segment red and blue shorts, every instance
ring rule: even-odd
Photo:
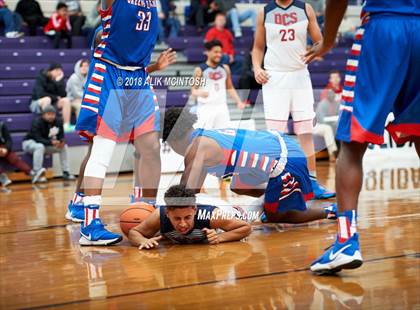
[[[382,144],[384,140],[383,135],[385,126],[397,143],[403,143],[416,137],[420,136],[420,93],[419,89],[420,73],[420,18],[416,16],[392,14],[377,14],[369,16],[365,16],[363,24],[357,31],[350,58],[348,59],[339,122],[337,132],[337,139],[346,142],[354,141],[362,143],[367,142],[378,144]],[[386,121],[392,111],[394,119],[387,125]]]
[[[77,122],[76,129],[83,138],[90,140],[96,135],[120,142],[126,142],[134,139],[146,133],[160,130],[160,113],[157,98],[148,81],[148,75],[146,71],[142,69],[131,71],[120,69],[99,59],[94,59],[91,64],[85,89],[79,117]]]

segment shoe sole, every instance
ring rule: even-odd
[[[72,217],[70,213],[68,211],[65,215],[65,218],[68,220],[72,221],[76,223],[81,223],[85,220],[84,219],[80,219]]]
[[[109,240],[102,240],[92,241],[87,239],[82,236],[79,240],[79,244],[83,246],[107,246],[115,244],[120,242],[121,240],[122,242],[123,237],[121,236],[115,239]]]
[[[324,264],[325,268],[319,268],[319,267],[315,269],[311,266],[311,271],[318,275],[324,275],[333,274],[339,272],[343,269],[354,269],[358,268],[363,264],[363,260],[361,256],[360,252],[356,251],[353,257],[345,257],[347,256],[342,257],[341,261],[340,263],[340,259],[338,259],[336,261],[334,265],[334,261],[329,264]]]

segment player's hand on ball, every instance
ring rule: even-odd
[[[219,237],[216,231],[217,230],[212,229],[204,228],[201,230],[205,233],[206,233],[209,245],[210,244],[217,244],[221,241],[219,241]]]
[[[148,239],[147,239],[139,245],[139,250],[146,249],[151,249],[157,247],[159,245],[158,240],[159,242],[162,238],[162,236],[157,236],[159,237],[155,237]]]
[[[268,82],[269,78],[269,76],[267,72],[261,68],[259,68],[254,71],[255,79],[257,82],[258,83],[262,85]]]
[[[318,57],[321,57],[327,53],[332,47],[326,46],[323,41],[318,41],[320,42],[316,42],[302,58],[306,65],[307,64],[308,64]]]
[[[176,62],[176,51],[174,51],[170,48],[161,53],[158,58],[157,61],[157,63],[159,70],[163,70],[164,69],[170,65]]]

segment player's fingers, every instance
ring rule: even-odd
[[[164,237],[160,235],[161,236],[154,237],[153,239],[157,241],[159,241]]]

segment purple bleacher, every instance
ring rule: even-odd
[[[35,79],[41,70],[48,68],[49,64],[47,63],[30,63],[26,64],[20,63],[14,63],[12,64],[0,64],[0,79]],[[71,62],[72,63],[62,63],[63,68],[65,75],[65,77],[69,77],[74,71],[74,67],[75,63]]]
[[[12,149],[13,151],[17,152],[22,151],[22,142],[25,138],[27,133],[21,132],[17,133],[12,133],[11,136],[13,142]]]
[[[86,49],[66,49],[62,50],[40,49],[0,49],[0,59],[1,63],[44,63],[49,62],[70,63],[74,63],[78,60],[82,58],[89,58],[90,54],[90,51]]]
[[[29,113],[19,113],[17,114],[0,114],[0,121],[1,121],[5,122],[8,128],[11,132],[24,131],[26,132],[30,129],[33,117],[33,115]]]
[[[323,73],[331,71],[333,69],[339,70],[343,72],[344,72],[346,65],[346,60],[344,59],[340,59],[338,60],[331,60],[317,61],[310,64],[308,68],[311,73]]]
[[[183,107],[188,101],[190,93],[189,91],[172,91],[168,92],[157,92],[157,95],[159,104],[162,108],[167,107]]]
[[[19,95],[19,96],[26,95],[31,95],[32,93],[33,88],[35,84],[35,80],[0,80],[0,96],[4,96]]]
[[[53,48],[52,40],[44,36],[37,36],[33,37],[11,38],[0,37],[0,49],[38,49]],[[73,48],[80,49],[87,49],[88,47],[87,41],[86,37],[73,37],[72,42],[73,40]]]
[[[17,113],[30,112],[29,110],[30,96],[1,96],[0,99],[0,112],[1,114],[6,113]]]
[[[195,48],[199,47],[204,48],[204,37],[202,36],[188,36],[190,37],[185,37],[169,38],[167,41],[168,45],[172,48],[176,50],[183,50],[188,48],[189,47],[195,47]],[[252,44],[254,38],[250,37],[243,37],[239,39],[235,39],[234,46],[235,44],[235,48],[241,48],[245,49],[247,48],[249,49]]]

